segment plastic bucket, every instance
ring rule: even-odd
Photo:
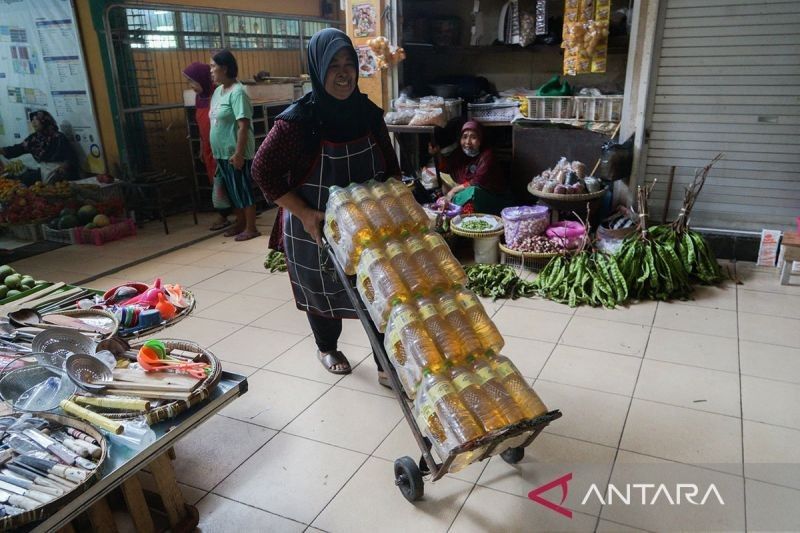
[[[496,264],[499,260],[499,236],[484,238],[474,238],[474,259],[476,263],[489,264]]]

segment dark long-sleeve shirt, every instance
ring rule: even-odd
[[[494,152],[490,149],[485,149],[474,157],[469,157],[458,147],[453,153],[446,157],[440,157],[439,169],[450,174],[456,183],[471,186],[478,186],[492,193],[502,193],[507,191],[507,183],[502,171],[496,163]]]

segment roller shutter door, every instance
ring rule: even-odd
[[[660,217],[664,203],[670,166],[677,166],[670,208],[670,219],[680,210],[684,185],[691,181],[696,168],[703,166],[720,151],[726,156],[713,170],[693,213],[692,224],[697,227],[733,230],[759,230],[764,227],[787,229],[793,227],[795,217],[800,216],[800,29],[800,1],[740,0],[662,0],[665,4],[662,13],[660,51],[657,47],[653,83],[654,91],[648,110],[648,138],[644,182],[658,180],[651,205],[652,212]]]

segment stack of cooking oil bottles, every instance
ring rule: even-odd
[[[384,347],[403,384],[406,394],[413,399],[418,424],[443,460],[454,448],[517,423],[547,413],[546,407],[510,360],[500,354],[505,342],[476,295],[466,288],[466,274],[442,237],[431,231],[428,217],[405,186],[391,178],[385,183],[371,182],[330,189],[324,232],[337,258],[349,275],[356,274],[357,289],[377,329],[385,333]],[[466,454],[451,467],[451,472],[462,467],[481,454],[479,448],[471,454]]]

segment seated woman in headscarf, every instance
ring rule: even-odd
[[[313,90],[278,116],[267,137],[258,150],[253,161],[252,176],[268,199],[280,206],[282,212],[270,238],[270,248],[280,249],[282,237],[289,277],[298,309],[305,312],[315,339],[318,358],[327,371],[336,374],[350,374],[351,368],[347,358],[338,348],[343,318],[357,318],[356,313],[340,281],[320,265],[326,255],[320,248],[324,216],[330,187],[335,185],[341,187],[374,179],[381,181],[401,173],[383,118],[383,111],[358,90],[358,56],[349,37],[338,29],[328,28],[317,33],[311,38],[308,49],[308,66]],[[388,378],[377,359],[380,383],[388,386]]]
[[[447,198],[456,204],[463,206],[462,214],[474,212],[500,215],[500,211],[510,203],[510,199],[507,182],[502,169],[498,166],[492,148],[482,147],[483,133],[481,125],[475,121],[468,121],[462,127],[459,145],[449,156],[441,156],[438,169],[451,175],[456,185],[447,192]],[[438,146],[431,144],[428,151],[432,156],[442,153]]]
[[[9,159],[16,158],[29,153],[39,165],[39,170],[31,169],[19,178],[27,185],[40,180],[47,183],[65,180],[79,179],[79,166],[76,152],[66,136],[60,132],[57,124],[51,114],[46,111],[35,111],[30,114],[29,118],[34,132],[21,143],[16,145],[0,148],[0,154]]]

